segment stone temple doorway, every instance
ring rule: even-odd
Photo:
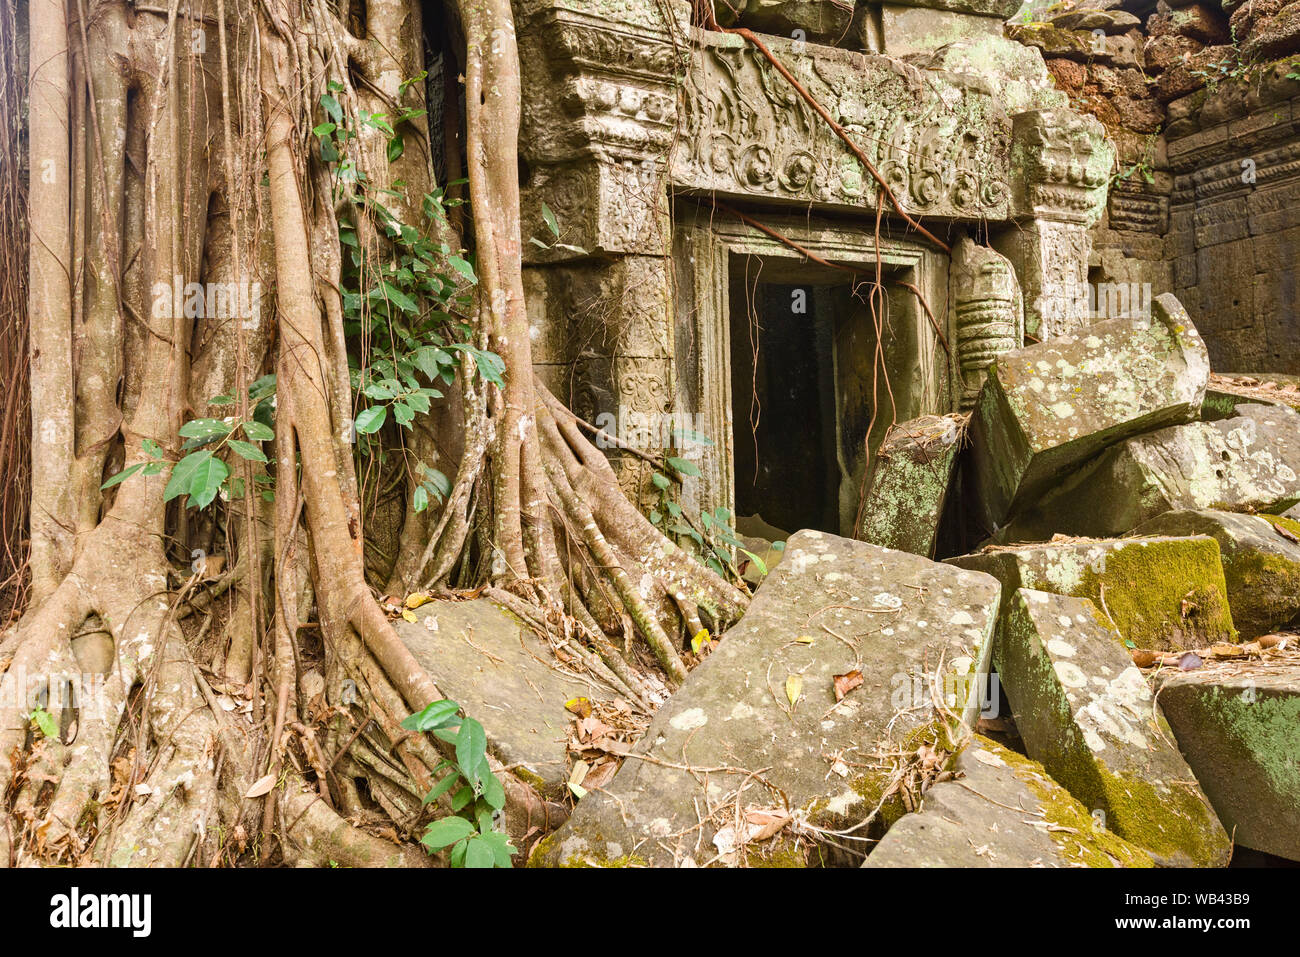
[[[735,513],[737,531],[771,540],[804,527],[850,535],[856,513],[870,427],[873,450],[892,421],[952,410],[951,365],[934,325],[952,342],[943,310],[948,258],[912,242],[881,239],[880,264],[885,294],[873,317],[869,299],[878,261],[873,233],[848,225],[764,214],[764,224],[831,265],[818,264],[784,242],[739,221],[688,213],[677,218],[674,255],[676,285],[675,376],[677,408],[693,412],[714,443],[704,454],[693,505],[702,508],[726,507]],[[919,290],[940,310],[931,324],[910,285]]]

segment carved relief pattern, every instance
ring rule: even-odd
[[[953,76],[928,77],[897,63],[827,47],[794,54],[790,43],[772,38],[769,47],[858,144],[909,212],[959,217],[1004,218],[1007,211],[1009,122],[988,94],[959,84]],[[718,191],[859,207],[874,208],[876,187],[866,170],[789,83],[757,51],[703,33],[703,46],[684,87],[683,129],[674,154],[672,172],[675,185]]]
[[[998,356],[1022,347],[1023,341],[1023,301],[1013,267],[1007,259],[991,249],[977,245],[968,238],[963,238],[953,252],[952,279],[957,342],[962,388],[960,407],[964,412],[972,408],[988,367]]]

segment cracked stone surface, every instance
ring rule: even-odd
[[[662,707],[641,741],[608,786],[581,799],[569,821],[536,848],[533,865],[734,865],[741,854],[802,860],[788,828],[773,838],[741,848],[734,824],[737,803],[743,810],[783,806],[780,791],[803,819],[831,828],[859,822],[880,803],[889,765],[875,754],[902,746],[910,751],[951,734],[951,725],[934,705],[931,689],[944,696],[946,713],[974,724],[1001,590],[995,578],[916,556],[814,531],[800,531],[789,539],[784,559],[758,591],[748,611]],[[833,676],[861,670],[863,682],[836,703]]]
[[[959,775],[958,779],[935,784],[925,793],[923,809],[900,819],[872,851],[864,868],[917,867],[1152,867],[1153,863],[1146,852],[1101,828],[1088,810],[1048,776],[1041,765],[978,735],[953,759],[951,769]]]
[[[976,497],[976,518],[987,534],[994,534],[1009,516],[1044,494],[1056,480],[1113,444],[1154,429],[1194,420],[1199,413],[1209,375],[1209,361],[1205,346],[1178,300],[1167,294],[1153,300],[1151,319],[1115,319],[996,358],[978,398],[971,423],[972,437],[971,463]]]
[[[1170,427],[1133,438],[1108,449],[1092,464],[1069,478],[1035,507],[1021,514],[998,534],[998,540],[1040,541],[1056,533],[1105,537],[1125,534],[1165,511],[1209,509],[1281,513],[1300,501],[1300,414],[1287,407],[1253,404],[1238,405],[1235,418]]]
[[[1146,850],[1162,866],[1223,866],[1230,858],[1231,842],[1182,755],[1142,673],[1135,667],[1116,634],[1090,601],[1020,588],[1004,614],[995,644],[994,663],[1028,753],[1090,810],[1103,813],[1106,828]]]
[[[1138,527],[1137,534],[1210,535],[1219,543],[1233,621],[1244,638],[1254,638],[1296,621],[1300,613],[1300,522],[1274,515],[1253,515],[1212,510],[1167,512]]]
[[[607,698],[614,694],[607,688],[560,671],[551,649],[509,612],[485,598],[458,602],[434,601],[415,610],[416,623],[399,620],[393,623],[398,634],[444,695],[460,704],[466,714],[480,721],[487,733],[489,750],[547,797],[557,798],[564,792],[568,774],[567,735],[570,718],[563,704],[572,697]]]

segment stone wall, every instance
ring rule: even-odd
[[[1049,70],[1075,107],[1102,120],[1120,155],[1105,215],[1095,232],[1090,277],[1095,282],[1149,283],[1155,293],[1171,290],[1182,300],[1207,342],[1216,369],[1300,373],[1300,313],[1297,309],[1297,273],[1300,268],[1300,2],[1276,0],[1158,0],[1098,0],[1052,16],[1023,10],[1011,35],[1042,50]]]

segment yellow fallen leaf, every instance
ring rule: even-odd
[[[584,719],[590,716],[592,711],[592,706],[590,700],[586,697],[576,697],[566,701],[564,706],[566,710]]]
[[[418,619],[415,613],[408,609],[404,609],[402,612],[402,618],[411,623],[416,623]]]
[[[697,655],[700,654],[701,649],[706,645],[710,643],[710,634],[707,628],[702,628],[692,639],[691,644],[692,652]]]
[[[416,592],[407,596],[405,600],[405,606],[409,609],[414,609],[418,608],[432,600],[431,596],[425,593]]]
[[[787,696],[792,707],[796,705],[801,694],[803,681],[802,676],[798,674],[792,674],[787,678],[785,688]]]
[[[804,635],[806,636],[801,636],[795,639],[796,642],[802,644],[809,645],[813,644],[814,640],[812,636],[808,636]]]

